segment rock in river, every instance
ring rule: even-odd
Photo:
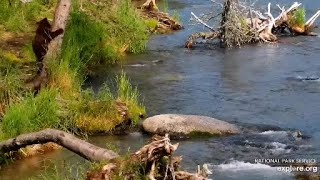
[[[223,135],[236,134],[240,133],[239,128],[232,124],[213,118],[204,116],[192,115],[170,114],[163,114],[147,118],[142,124],[145,131],[150,133],[164,135],[162,134],[168,133],[173,136],[186,136],[186,137],[199,134],[208,135]]]

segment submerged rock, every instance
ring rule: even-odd
[[[168,133],[172,136],[188,137],[192,136],[201,135],[222,135],[236,134],[240,133],[239,128],[234,125],[214,118],[203,116],[192,115],[170,114],[164,114],[162,115],[158,115],[151,117],[147,118],[142,124],[145,131],[150,133],[164,135],[162,134]]]

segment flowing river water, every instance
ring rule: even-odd
[[[264,44],[250,45],[240,48],[225,50],[215,47],[208,47],[200,46],[190,51],[182,46],[190,33],[206,30],[199,26],[189,25],[190,11],[200,14],[211,10],[210,0],[168,0],[169,12],[178,11],[186,29],[173,34],[154,36],[148,44],[148,49],[145,54],[129,56],[123,64],[112,68],[101,68],[99,76],[88,79],[87,85],[97,89],[104,83],[114,79],[116,75],[124,71],[130,78],[132,83],[137,86],[141,94],[149,116],[166,113],[175,113],[204,115],[213,117],[233,123],[242,127],[244,133],[239,135],[224,137],[203,138],[181,141],[177,154],[183,156],[183,167],[193,172],[198,164],[208,163],[214,174],[213,179],[235,179],[239,180],[262,179],[295,179],[292,173],[280,172],[269,163],[257,164],[254,160],[261,159],[311,159],[320,162],[320,80],[316,80],[320,75],[320,46],[319,37],[307,37],[281,38],[278,44]],[[58,171],[63,163],[77,165],[83,164],[85,160],[65,150],[59,150],[45,155],[14,162],[0,170],[0,179],[26,179],[32,177],[38,180],[40,174],[45,172],[47,167],[57,166]],[[143,145],[150,137],[137,132],[124,136],[107,136],[89,137],[90,142],[104,147],[108,144],[113,144],[123,153],[135,150]],[[320,7],[320,1],[304,0],[303,3],[309,18]],[[303,134],[304,138],[296,138],[293,133],[299,129]],[[286,5],[290,5],[295,1],[285,0],[280,3]],[[266,2],[261,2],[262,7],[266,8]],[[279,2],[272,0],[274,4]]]

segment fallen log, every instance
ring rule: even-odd
[[[60,130],[50,129],[46,129],[38,132],[20,135],[18,137],[10,139],[0,143],[0,154],[8,153],[9,152],[18,150],[29,145],[38,144],[44,144],[49,142],[53,142],[60,145],[73,152],[88,160],[93,161],[105,161],[117,158],[119,156],[112,151],[98,147],[76,137],[70,134]]]

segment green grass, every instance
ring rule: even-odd
[[[128,118],[132,120],[135,126],[140,119],[138,115],[145,114],[145,110],[144,106],[140,104],[139,94],[136,88],[133,88],[129,81],[128,77],[123,73],[121,76],[117,77],[117,93],[114,95],[106,84],[101,88],[96,96],[94,94],[92,90],[83,91],[81,97],[74,107],[76,108],[77,115],[76,122],[76,126],[85,131],[90,133],[101,132],[107,132],[114,129],[114,127],[122,122]],[[126,118],[120,116],[118,112],[117,108],[119,104],[125,106],[128,110]]]
[[[289,22],[290,26],[295,26],[304,27],[305,21],[306,20],[305,17],[305,9],[303,8],[299,8],[293,13],[295,14],[291,17],[289,17]]]
[[[181,17],[180,13],[176,10],[174,10],[172,16],[172,17],[175,21],[180,22],[181,21]]]
[[[62,53],[61,57],[62,61],[68,64],[72,70],[77,71],[81,71],[85,70],[87,64],[91,65],[95,64],[104,60],[108,59],[108,52],[109,52],[108,48],[103,46],[103,40],[107,40],[106,39],[104,28],[102,23],[91,18],[83,12],[76,11],[71,13],[70,18],[66,32],[64,38],[62,49]]]
[[[141,99],[139,98],[141,98],[138,92],[137,87],[133,87],[130,82],[128,76],[127,78],[126,74],[122,73],[121,75],[117,77],[118,93],[117,91],[118,98],[121,102],[125,102],[126,103],[128,107],[128,111],[129,117],[131,117],[134,123],[138,123],[139,119],[140,121],[139,115],[145,115],[146,111],[143,105],[141,103],[140,105]]]
[[[88,168],[88,167],[93,166],[92,163],[88,162],[84,162],[73,164],[67,162],[63,162],[63,163],[57,165],[53,164],[49,164],[46,168],[42,174],[34,176],[35,177],[30,178],[30,180],[39,180],[37,179],[46,180],[57,180],[61,179],[68,180],[73,180],[77,179],[78,180],[82,180],[86,179],[86,172]]]
[[[117,24],[113,24],[118,30],[122,30],[115,33],[111,33],[110,31],[112,30],[112,26],[109,27],[109,31],[110,35],[115,35],[115,38],[119,40],[122,44],[127,45],[128,45],[128,47],[127,51],[133,53],[140,53],[144,51],[147,43],[148,37],[147,27],[144,21],[139,16],[137,12],[133,7],[130,0],[120,0],[120,4],[116,10],[116,18]]]
[[[12,32],[16,33],[23,32],[29,32],[32,28],[31,24],[35,24],[34,20],[40,20],[40,18],[47,17],[52,17],[53,15],[51,8],[56,4],[57,0],[53,0],[47,3],[46,3],[42,0],[33,0],[32,2],[28,3],[23,3],[19,0],[11,0],[11,5],[10,5],[8,0],[4,0],[0,1],[0,9],[1,7],[0,16],[0,24],[2,24],[5,26],[6,30]]]
[[[3,105],[9,105],[17,101],[21,95],[22,94],[23,84],[21,78],[21,73],[20,73],[18,64],[7,60],[8,59],[1,58],[1,54],[0,57],[0,104],[3,103]]]
[[[36,97],[21,89],[18,73],[22,67],[7,68],[11,65],[0,63],[1,75],[1,89],[5,90],[0,98],[4,99],[8,91],[18,97],[17,101],[8,105],[1,125],[1,137],[6,138],[13,137],[23,133],[37,131],[47,128],[59,128],[65,130],[79,128],[87,132],[109,131],[129,117],[136,124],[141,114],[145,114],[145,109],[140,103],[138,91],[131,85],[127,76],[123,74],[117,78],[118,90],[113,94],[106,84],[96,95],[92,90],[82,90],[83,82],[90,71],[93,71],[96,65],[116,63],[120,59],[124,52],[137,53],[144,51],[148,37],[147,26],[129,0],[120,0],[119,5],[113,8],[103,3],[94,4],[83,0],[84,11],[79,11],[79,1],[75,1],[65,32],[61,55],[57,61],[49,61],[49,83],[48,88],[44,88]],[[30,25],[44,17],[52,17],[56,1],[34,0],[30,3],[23,4],[19,1],[15,0],[12,6],[9,6],[8,1],[1,1],[0,5],[5,10],[0,12],[0,21],[6,31],[16,33],[27,33],[36,27]],[[31,40],[22,49],[27,59],[35,58],[31,53]],[[128,117],[124,118],[120,116],[117,108],[119,104],[128,108]],[[16,62],[16,59],[0,52],[0,58],[11,59],[5,62]],[[20,16],[19,22],[14,20]]]
[[[58,105],[55,99],[57,92],[52,89],[43,89],[39,95],[35,97],[31,94],[25,98],[25,100],[21,102],[9,107],[3,119],[2,126],[2,132],[4,133],[5,137],[9,138],[14,137],[20,134],[33,132],[41,130],[45,128],[58,128],[60,122],[58,114]]]
[[[77,0],[74,6],[74,10],[71,14],[64,38],[62,56],[61,55],[62,61],[67,61],[72,69],[77,70],[84,70],[88,72],[96,66],[103,64],[114,64],[123,57],[125,53],[140,53],[144,51],[149,37],[148,32],[148,27],[145,21],[140,16],[129,0],[120,0],[119,4],[116,8],[111,8],[103,3],[95,5],[91,3],[83,3],[83,7],[86,11],[79,11],[80,6]]]

